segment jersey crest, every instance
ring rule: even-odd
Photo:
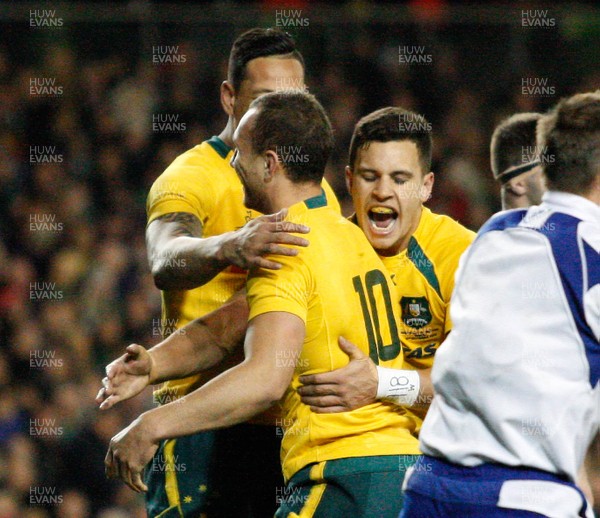
[[[400,301],[402,312],[402,319],[405,325],[414,328],[419,329],[426,326],[431,322],[432,318],[428,300],[424,297],[402,297]]]

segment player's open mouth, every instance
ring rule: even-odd
[[[394,209],[387,207],[373,207],[368,212],[368,216],[371,227],[374,232],[380,234],[386,234],[391,231],[398,218],[398,214]]]

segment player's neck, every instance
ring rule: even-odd
[[[321,195],[322,191],[320,184],[310,183],[298,183],[286,182],[286,186],[282,183],[278,188],[274,189],[269,201],[270,203],[269,213],[275,213],[282,209],[311,198]]]
[[[583,198],[584,197],[600,206],[600,175],[597,175],[591,187],[587,193],[583,194]]]
[[[234,131],[232,118],[230,117],[226,126],[218,136],[225,144],[231,148],[233,148],[233,135]]]

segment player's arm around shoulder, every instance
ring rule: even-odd
[[[297,389],[303,403],[311,407],[311,410],[317,413],[332,413],[350,411],[381,400],[399,406],[409,407],[416,406],[422,407],[430,404],[434,394],[431,379],[431,369],[416,369],[408,364],[402,369],[387,368],[378,366],[353,343],[340,336],[339,341],[340,348],[349,356],[349,363],[344,367],[328,372],[299,377],[302,385]]]
[[[263,257],[268,254],[288,256],[297,254],[297,250],[284,245],[308,246],[308,241],[290,233],[308,233],[309,229],[305,226],[285,221],[285,210],[276,214],[263,216],[253,220],[240,229],[215,236],[202,238],[202,225],[199,218],[190,212],[177,212],[165,214],[151,221],[146,230],[146,239],[149,263],[156,286],[163,290],[188,290],[205,284],[215,277],[220,271],[231,265],[246,269],[257,267],[276,269],[280,267],[279,262]]]

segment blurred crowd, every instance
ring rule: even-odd
[[[145,31],[136,26],[83,23],[37,30],[4,21],[0,30],[0,446],[0,517],[112,518],[145,516],[142,499],[125,486],[105,479],[103,461],[109,439],[153,402],[150,392],[103,414],[93,404],[105,366],[133,342],[149,346],[160,341],[160,297],[148,270],[144,239],[146,195],[153,181],[179,153],[220,132],[226,121],[219,102],[219,84],[226,76],[226,58],[233,40],[246,26],[173,26]],[[443,23],[423,26],[414,21],[383,26],[342,25],[297,27],[293,32],[307,61],[308,87],[325,105],[336,133],[337,149],[326,173],[348,214],[352,211],[342,178],[353,124],[364,114],[386,105],[401,105],[425,116],[432,124],[436,181],[429,206],[476,230],[499,206],[498,186],[492,180],[489,165],[489,140],[495,124],[516,111],[544,111],[563,95],[600,87],[600,68],[589,65],[599,58],[597,46],[558,27],[554,30],[517,27],[513,22],[488,26]],[[521,81],[532,77],[546,79],[552,93],[524,94]],[[409,53],[426,57],[410,65],[400,57]],[[274,13],[260,25],[276,25]],[[594,478],[597,496],[600,501],[600,482]]]

